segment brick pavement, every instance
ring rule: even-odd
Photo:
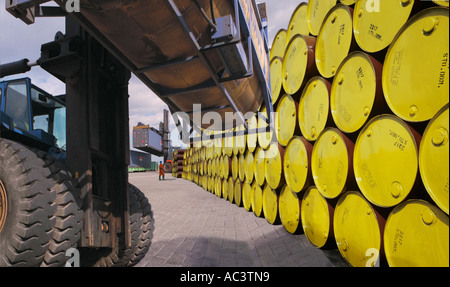
[[[320,267],[347,266],[336,249],[326,251],[318,249],[311,245],[304,235],[292,235],[285,231],[282,225],[271,225],[263,218],[257,218],[253,213],[228,202],[204,190],[193,183],[166,175],[166,181],[158,181],[158,173],[130,173],[130,182],[142,190],[148,198],[154,212],[155,228],[152,244],[146,256],[137,266],[142,267],[276,267],[280,266],[291,267]]]

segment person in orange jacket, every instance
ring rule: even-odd
[[[161,180],[161,175],[164,181],[165,180],[164,165],[163,167],[162,161],[160,161],[159,170],[159,180]]]

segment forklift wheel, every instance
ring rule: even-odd
[[[53,217],[57,207],[53,204],[57,194],[52,188],[54,183],[49,179],[50,172],[43,161],[32,151],[21,144],[8,140],[0,139],[0,192],[1,196],[0,219],[0,266],[39,266],[42,262],[50,244],[56,219]]]

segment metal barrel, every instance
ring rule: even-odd
[[[329,10],[333,8],[336,4],[338,0],[308,0],[307,15],[307,22],[310,33],[315,36],[319,34],[321,26]]]
[[[301,206],[301,222],[304,233],[308,240],[315,246],[319,248],[328,248],[335,244],[334,235],[333,221],[335,205],[322,196],[318,189],[314,186],[311,186],[303,195]]]
[[[239,157],[239,179],[241,182],[245,181],[245,154],[241,154]]]
[[[265,174],[266,180],[268,184],[271,188],[275,190],[280,188],[285,184],[284,173],[283,169],[284,153],[285,152],[283,147],[277,143],[271,143],[269,147],[266,151],[265,170]]]
[[[273,41],[270,52],[270,59],[271,61],[276,57],[283,59],[285,54],[287,40],[286,39],[287,35],[287,31],[284,29],[280,29],[277,33]]]
[[[283,87],[283,62],[282,58],[278,57],[274,57],[271,61],[270,64],[271,86],[271,91],[272,101],[273,105],[276,105],[281,94],[284,92]]]
[[[253,182],[254,178],[254,157],[252,152],[248,150],[245,156],[245,181],[249,183],[250,184]]]
[[[278,141],[282,146],[286,146],[294,135],[295,133],[299,134],[300,130],[298,127],[298,116],[297,118],[298,110],[298,103],[289,95],[284,95],[280,100],[276,110],[275,123],[275,133]]]
[[[341,3],[346,5],[348,6],[352,6],[350,5],[356,4],[354,3],[358,1],[354,0],[340,0]]]
[[[229,187],[228,183],[228,179],[224,179],[223,181],[222,179],[222,198],[226,200],[228,200],[229,194],[228,185]]]
[[[308,188],[313,182],[311,168],[311,158],[313,147],[304,137],[294,136],[290,141],[287,146],[285,150],[283,166],[284,172],[284,176],[287,184],[291,190],[298,193]]]
[[[433,2],[441,6],[445,7],[449,7],[449,1],[447,0],[433,0]]]
[[[242,154],[244,154],[246,149],[247,143],[247,137],[245,134],[245,129],[244,125],[241,125],[236,128],[236,135],[234,153],[235,155]]]
[[[242,205],[242,183],[239,179],[235,181],[234,186],[234,201],[236,205],[236,206],[241,207]]]
[[[262,217],[264,216],[263,211],[263,192],[261,187],[255,180],[252,185],[252,199],[251,203],[252,207],[252,210],[256,217]]]
[[[389,266],[394,267],[398,266],[407,267],[449,267],[449,217],[437,207],[430,203],[422,200],[409,200],[395,207],[387,219],[384,237],[384,243],[386,256]]]
[[[295,35],[286,48],[286,53],[284,57],[282,70],[283,76],[283,89],[287,94],[294,95],[300,90],[306,80],[310,77],[318,73],[315,61],[316,45],[316,38],[311,36]]]
[[[251,211],[252,209],[252,196],[253,198],[252,189],[252,185],[248,181],[244,181],[242,187],[242,202],[243,206],[246,211]]]
[[[299,126],[302,134],[308,141],[315,141],[323,130],[332,123],[332,118],[330,110],[330,101],[331,83],[319,76],[315,76],[310,79],[303,90],[299,101],[298,116]]]
[[[280,223],[279,212],[279,197],[276,190],[274,190],[267,184],[266,184],[263,189],[263,213],[265,218],[270,224],[275,225]]]
[[[232,158],[232,176],[233,180],[237,180],[235,179],[239,178],[239,155],[234,155]]]
[[[418,155],[421,136],[413,129],[403,121],[397,117],[392,115],[380,115],[369,121],[360,133],[356,142],[354,152],[354,170],[358,185],[361,191],[368,200],[375,205],[385,208],[393,207],[405,200],[413,189],[419,176],[418,173]]]
[[[311,162],[312,173],[315,185],[320,192],[325,198],[334,199],[338,197],[346,191],[355,186],[355,176],[353,170],[353,158],[354,144],[342,132],[335,128],[326,128],[315,143],[312,151]]]
[[[332,85],[330,99],[330,106],[331,112],[335,125],[342,131],[348,134],[354,133],[360,130],[369,119],[381,113],[385,113],[389,111],[384,99],[381,80],[382,78],[382,64],[370,55],[358,51],[350,54],[344,59],[337,72]]]
[[[227,154],[223,156],[223,179],[227,180],[232,172],[232,160],[229,155],[228,156]]]
[[[297,7],[292,15],[288,26],[287,33],[287,43],[289,43],[291,39],[295,36],[299,34],[302,35],[309,35],[309,30],[307,20],[308,5],[304,1],[297,6]]]
[[[326,78],[330,78],[334,77],[343,59],[347,56],[350,51],[356,47],[353,35],[353,9],[343,4],[338,4],[331,9],[326,16],[317,38],[317,43],[316,47],[315,60],[317,68],[322,77]]]
[[[449,100],[448,92],[449,88],[449,77],[448,73],[449,61],[449,12],[447,8],[436,7],[424,10],[412,17],[400,30],[394,39],[387,53],[383,67],[383,89],[386,100],[393,113],[402,119],[409,122],[422,122],[430,120]]]
[[[228,199],[230,203],[234,203],[234,182],[235,182],[231,176],[228,180]]]
[[[279,201],[279,208],[280,218],[281,222],[284,227],[289,233],[294,234],[298,233],[302,229],[301,222],[301,214],[300,216],[301,208],[301,197],[296,193],[291,191],[287,185],[284,185],[281,190]]]
[[[254,152],[258,145],[258,133],[251,132],[253,133],[247,133],[247,147],[250,151]],[[249,119],[248,124],[248,129],[250,130],[254,130],[258,129],[258,120],[257,113],[256,113]]]
[[[258,132],[257,134],[259,146],[260,146],[266,150],[272,141],[273,137],[277,137],[274,134],[275,131],[269,130],[271,131],[260,132],[261,130],[266,129],[267,129],[268,125],[267,121],[266,120],[269,116],[267,113],[266,107],[264,106],[263,106],[258,114]]]
[[[255,152],[254,157],[254,173],[255,181],[259,186],[263,187],[266,181],[265,178],[265,158],[266,160],[265,153],[266,153],[264,149],[260,147],[258,147]]]
[[[420,145],[419,158],[419,168],[422,180],[426,189],[433,200],[448,216],[449,212],[449,155],[449,103],[441,109],[429,123],[425,131]]]
[[[384,256],[383,237],[386,218],[369,203],[361,193],[353,191],[350,191],[341,196],[335,208],[333,222],[335,240],[341,255],[351,266],[358,267],[372,267],[382,263]]]
[[[354,14],[354,26],[355,38],[360,48],[364,51],[370,53],[375,53],[385,49],[391,44],[394,38],[403,25],[407,22],[411,14],[415,1],[383,1],[383,7],[381,7],[381,3],[373,7],[370,4],[374,1],[366,0],[362,0],[355,3]]]

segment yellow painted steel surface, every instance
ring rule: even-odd
[[[264,186],[265,182],[265,150],[260,147],[258,147],[255,152],[254,161],[254,172],[255,180],[259,186]]]
[[[373,208],[359,192],[348,192],[341,197],[338,202],[335,209],[333,222],[335,239],[341,255],[351,266],[358,267],[370,267],[376,262],[382,252],[382,247],[383,241],[382,235],[383,230],[379,223],[380,218]]]
[[[314,146],[312,154],[311,165],[313,178],[316,186],[323,196],[327,198],[332,199],[337,197],[346,191],[347,180],[351,166],[352,160],[349,156],[352,151],[348,148],[344,138],[337,128],[326,128],[319,137]]]
[[[234,203],[234,180],[230,177],[228,180],[228,199],[230,203]]]
[[[372,7],[371,4],[375,4],[376,2],[369,0],[362,0],[355,3],[354,21],[353,25],[354,29],[355,39],[362,50],[370,53],[374,53],[382,50],[389,46],[399,30],[407,21],[410,15],[415,1],[413,0],[399,1],[382,1]]]
[[[263,211],[263,195],[261,187],[258,185],[256,181],[255,181],[252,186],[252,199],[251,204],[253,212],[257,217],[260,217],[262,215]]]
[[[228,180],[224,180],[226,179],[222,180],[222,197],[223,199],[228,200]]]
[[[425,132],[420,145],[419,160],[419,167],[422,180],[428,192],[436,204],[448,215],[449,213],[449,105],[447,104],[433,119],[429,124]]]
[[[290,140],[293,136],[296,129],[297,123],[297,111],[298,105],[290,95],[285,95],[281,98],[276,110],[275,123],[275,130],[278,141],[282,146],[286,146]]]
[[[358,131],[366,122],[371,114],[374,103],[377,90],[377,80],[375,70],[371,61],[365,53],[359,52],[353,52],[343,61],[337,72],[332,85],[330,101],[330,105],[332,116],[337,127],[342,131],[346,133],[352,133]]]
[[[267,132],[258,132],[258,141],[259,145],[265,149],[267,149],[272,140],[273,136],[276,136],[272,133],[274,133],[274,131],[271,131]],[[260,114],[264,117],[259,117],[258,120],[258,129],[263,129],[267,127],[268,125],[265,119],[263,118],[266,118],[268,118],[268,114],[267,113],[265,105],[261,110]]]
[[[309,35],[309,30],[307,20],[307,9],[308,11],[307,3],[303,2],[299,4],[291,17],[287,31],[287,45],[293,37],[298,34],[303,35]]]
[[[287,39],[286,40],[287,35],[287,31],[284,29],[280,29],[274,38],[270,52],[270,60],[275,59],[273,58],[278,57],[283,58],[285,54]]]
[[[299,102],[298,115],[299,126],[302,133],[305,138],[310,141],[315,141],[326,126],[328,121],[330,104],[329,103],[329,93],[331,85],[328,81],[320,77],[313,77],[307,83],[303,91]]]
[[[265,219],[271,224],[275,224],[279,218],[278,197],[276,190],[271,189],[269,185],[267,184],[266,184],[263,189],[263,211]]]
[[[245,157],[245,181],[249,183],[250,185],[253,181],[254,177],[254,157],[252,152],[248,151]]]
[[[265,170],[265,174],[266,180],[268,184],[272,189],[278,189],[283,182],[284,177],[283,170],[283,162],[278,143],[272,143],[266,151]]]
[[[248,149],[249,150],[252,152],[254,152],[257,146],[258,140],[258,134],[256,133],[248,133],[247,137],[247,141],[246,141]],[[248,124],[248,129],[251,130],[256,130],[258,127],[258,120],[256,114],[256,113],[249,119]]]
[[[245,210],[250,211],[252,208],[252,199],[253,195],[252,192],[252,188],[251,183],[250,183],[246,181],[243,183],[242,190],[242,200],[243,206]]]
[[[355,4],[356,0],[340,0],[340,2],[346,5],[351,5]]]
[[[234,201],[235,203],[239,208],[242,204],[242,184],[240,180],[236,180],[234,184]]]
[[[298,92],[304,80],[307,71],[308,59],[308,45],[303,35],[296,35],[291,41],[286,49],[286,53],[283,62],[282,72],[283,76],[283,85],[284,91],[288,94],[292,95]]]
[[[449,65],[449,9],[440,7],[427,9],[414,16],[398,33],[387,53],[383,69],[383,89],[387,103],[393,112],[399,117],[407,121],[416,122],[421,122],[429,120],[449,101],[449,77],[448,73]]]
[[[247,141],[247,136],[243,133],[245,132],[245,128],[244,125],[241,125],[236,128],[237,135],[236,133],[235,146],[235,150],[234,152],[236,156],[238,153],[243,154],[245,153]]]
[[[310,167],[311,157],[310,159],[312,147],[306,140],[296,136],[291,139],[291,140],[286,148],[285,153],[283,165],[284,165],[284,174],[287,184],[291,190],[298,193],[305,189],[310,184],[311,166]],[[307,149],[307,145],[309,145]]]
[[[392,115],[382,115],[376,117],[369,122],[361,132],[355,145],[354,156],[354,167],[356,179],[359,187],[366,198],[372,203],[381,207],[392,207],[400,203],[407,197],[414,185],[418,171],[418,147],[415,140],[414,135],[408,126],[400,119]]]
[[[242,183],[245,179],[245,155],[243,154],[239,156],[239,179]]]
[[[433,0],[433,2],[437,4],[445,7],[449,7],[449,0]]]
[[[338,68],[342,61],[349,53],[353,38],[352,13],[349,7],[339,3],[330,10],[322,26],[319,34],[317,38],[316,55],[315,53],[317,69],[324,78],[332,78],[336,73]]]
[[[279,208],[280,218],[283,225],[288,232],[292,234],[296,233],[300,227],[300,211],[301,201],[299,198],[297,193],[292,192],[288,186],[284,185],[281,191],[279,201]]]
[[[413,267],[449,267],[449,217],[445,214],[437,207],[425,201],[419,200],[410,200],[396,207],[387,220],[384,238],[386,257],[390,266]]]
[[[282,89],[283,79],[283,72],[282,70],[283,66],[283,62],[281,58],[277,57],[276,57],[271,61],[270,65],[271,85],[271,89],[272,101],[274,105],[276,104],[279,98]]]
[[[308,0],[307,22],[309,29],[310,33],[316,37],[319,33],[320,29],[325,18],[330,9],[331,9],[336,5],[337,1],[335,0]]]
[[[228,179],[228,178],[230,174],[230,162],[231,160],[229,156],[228,155],[224,155],[223,158],[223,164],[222,171],[223,169],[222,175],[223,173],[223,179]]]
[[[236,180],[239,176],[239,157],[238,155],[234,155],[232,158],[232,176],[233,180]]]
[[[313,186],[307,190],[303,196],[301,207],[301,221],[304,233],[309,241],[315,246],[319,248],[324,247],[329,239],[334,236],[332,226],[333,216],[330,212],[329,206],[327,201],[320,193],[317,188]]]

